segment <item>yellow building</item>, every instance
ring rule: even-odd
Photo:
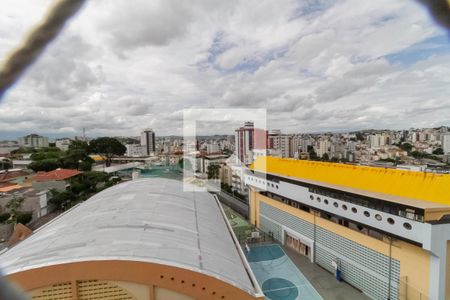
[[[338,270],[344,280],[374,299],[450,299],[450,175],[428,173],[370,167],[266,157],[259,157],[251,167],[251,172],[245,176],[245,182],[250,188],[249,205],[251,222],[287,246],[306,256],[313,262],[332,272]]]
[[[166,300],[219,299],[240,300],[263,299],[264,297],[258,284],[216,198],[208,193],[183,192],[183,183],[173,180],[154,178],[127,182],[102,191],[39,229],[23,241],[0,254],[0,266],[4,274],[30,294],[32,299],[48,300],[65,299],[92,300],[97,299],[120,300]]]

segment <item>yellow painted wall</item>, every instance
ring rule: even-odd
[[[401,241],[394,241],[392,248],[392,257],[400,261],[400,277],[407,277],[408,283],[424,294],[428,296],[429,286],[430,258],[428,252],[417,246]],[[319,217],[316,217],[316,226],[323,228],[345,238],[383,254],[389,256],[389,241],[382,241]],[[310,223],[314,223],[314,218],[313,214],[295,208],[278,201],[273,200],[252,190],[253,197],[256,205],[251,207],[260,207],[259,203],[263,202],[306,221]]]
[[[195,300],[195,299],[185,295],[183,295],[174,291],[158,287],[156,287],[155,290],[155,300]]]
[[[301,179],[305,179],[369,191],[376,192],[403,197],[450,205],[450,174],[441,174],[400,170],[376,167],[358,166],[343,164],[290,159],[271,157],[258,157],[251,167],[253,169],[265,173],[277,174]]]

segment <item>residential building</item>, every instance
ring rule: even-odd
[[[280,130],[272,130],[272,131],[268,136],[268,140],[269,148],[272,149],[280,151],[281,157],[288,158],[286,157],[291,157],[290,144],[291,135],[282,134]]]
[[[40,191],[54,189],[61,191],[65,190],[70,184],[70,180],[82,174],[80,171],[71,169],[58,169],[48,172],[41,171],[37,173],[33,180],[34,180],[32,185],[36,190]]]
[[[29,237],[0,254],[1,271],[8,279],[24,289],[33,299],[102,299],[117,300],[122,299],[157,300],[204,300],[237,299],[241,300],[264,299],[263,294],[231,228],[227,222],[225,214],[217,198],[208,193],[183,193],[183,183],[175,180],[155,178],[134,180],[105,190],[52,221]]]
[[[331,143],[330,144],[329,140],[326,139],[324,140],[320,140],[316,148],[316,152],[317,156],[321,158],[322,158],[326,153],[327,155],[330,149]]]
[[[272,235],[280,242],[327,270],[334,273],[338,269],[343,280],[356,287],[373,299],[450,299],[450,174],[437,174],[382,168],[265,157],[261,157],[252,164],[252,173],[246,174],[245,181],[249,187],[250,219],[255,226]]]
[[[125,145],[126,149],[126,155],[129,157],[139,157],[144,156],[146,155],[147,147],[139,144],[127,144]]]
[[[67,151],[68,150],[71,143],[72,142],[71,139],[67,138],[62,138],[64,139],[56,139],[55,142],[55,146],[63,151]]]
[[[239,128],[235,130],[235,149],[237,156],[238,161],[237,162],[245,165],[249,165],[253,160],[253,150],[257,149],[261,150],[267,149],[267,131],[262,129],[254,128],[254,122],[245,122],[244,126]]]
[[[24,137],[22,137],[18,138],[19,145],[23,147],[38,148],[48,147],[49,145],[48,138],[35,134],[31,134]]]
[[[206,150],[208,154],[217,153],[221,152],[220,151],[220,145],[216,142],[211,142],[206,145]]]
[[[145,130],[141,132],[141,136],[140,141],[141,145],[144,146],[144,156],[149,156],[155,153],[156,147],[155,137],[155,133],[153,130],[149,129],[145,129]]]
[[[201,160],[200,171],[202,173],[207,173],[208,171],[209,166],[214,165],[219,165],[219,166],[223,164],[227,161],[228,156],[226,155],[218,154],[216,155],[208,155],[202,156],[200,162]]]
[[[443,133],[445,134],[441,134],[441,143],[444,154],[449,154],[450,152],[450,133]]]

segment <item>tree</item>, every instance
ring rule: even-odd
[[[307,152],[308,150],[310,160],[317,160],[318,158],[317,153],[315,151],[313,146],[309,145],[308,147],[307,145]]]
[[[88,156],[90,152],[89,145],[84,141],[72,141],[66,154],[62,161],[65,168],[69,168],[76,169],[84,171],[90,171],[94,162],[94,160]]]
[[[409,154],[412,150],[413,146],[411,144],[407,143],[403,143],[403,144],[398,145],[401,149],[408,152]]]
[[[219,178],[219,174],[220,166],[216,164],[211,164],[213,165],[208,165],[207,172],[208,179],[217,179]]]
[[[60,162],[56,159],[45,159],[43,160],[37,161],[33,161],[33,162],[29,164],[28,168],[36,172],[41,171],[46,171],[46,172],[54,170],[61,167],[61,166]]]
[[[101,137],[91,141],[89,147],[90,151],[101,156],[105,159],[106,165],[107,167],[111,165],[112,159],[115,155],[123,155],[126,151],[126,147],[117,140],[118,139],[107,137]]]
[[[444,153],[443,148],[439,148],[435,149],[432,153],[432,154],[437,155],[443,155]]]
[[[21,197],[17,197],[14,195],[13,194],[13,198],[6,203],[5,208],[9,210],[10,216],[10,222],[13,223],[17,223],[17,219],[19,214],[22,209],[25,198]]]
[[[55,189],[51,189],[50,192],[51,198],[49,199],[49,203],[53,205],[58,209],[63,209],[67,207],[74,199],[75,201],[75,195],[70,191],[59,191]]]
[[[324,153],[322,157],[322,160],[325,161],[329,161],[330,160],[329,157],[328,153]]]
[[[364,135],[360,132],[356,132],[355,135],[357,140],[362,141],[366,140],[365,139]]]
[[[16,223],[20,223],[25,225],[31,221],[33,216],[32,212],[22,212],[17,215]]]

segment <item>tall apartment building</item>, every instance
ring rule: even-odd
[[[267,131],[262,129],[254,128],[254,122],[245,122],[244,126],[239,128],[235,130],[235,149],[236,153],[237,163],[241,163],[247,165],[253,162],[254,156],[252,151],[257,150],[265,151],[267,148]]]
[[[281,130],[272,130],[270,134],[268,136],[268,140],[269,148],[272,149],[278,150],[283,158],[291,157],[291,147],[290,143],[291,137],[290,135],[283,134],[282,135]]]
[[[18,142],[20,146],[24,147],[39,148],[47,147],[49,146],[48,137],[41,136],[36,134],[31,134],[24,137],[22,137],[18,138]]]
[[[142,153],[146,156],[149,156],[155,152],[156,150],[155,133],[153,130],[149,129],[145,129],[145,130],[141,132],[141,137],[140,142],[143,147],[144,145],[144,153]]]
[[[450,175],[370,167],[266,157],[260,157],[251,167],[252,172],[246,175],[245,182],[249,187],[250,219],[252,223],[301,255],[332,273],[339,269],[344,280],[374,299],[428,299],[433,300],[450,299]]]
[[[445,134],[441,134],[441,143],[444,154],[449,154],[450,152],[450,133],[443,133]]]
[[[317,145],[316,150],[315,150],[318,157],[322,157],[327,153],[330,151],[330,147],[331,145],[330,141],[326,140],[320,140]]]

